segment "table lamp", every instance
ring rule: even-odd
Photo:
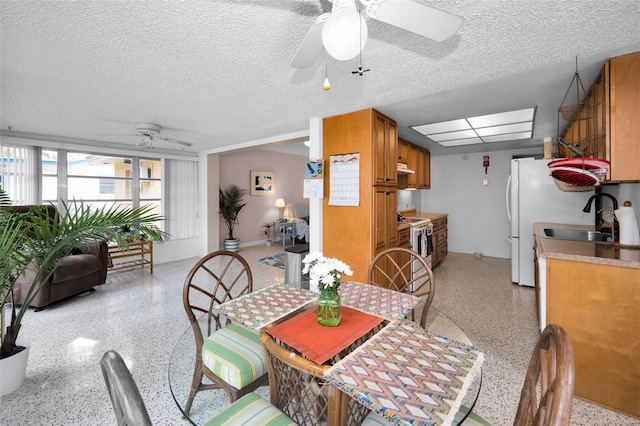
[[[279,209],[279,219],[282,220],[283,216],[283,210],[285,207],[285,202],[283,198],[277,198],[275,202],[275,207]]]

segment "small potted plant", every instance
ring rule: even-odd
[[[243,202],[243,198],[247,191],[246,189],[242,189],[237,185],[233,184],[224,189],[219,188],[219,213],[226,225],[228,230],[228,238],[224,240],[224,244],[225,250],[235,252],[239,251],[239,239],[235,238],[233,234],[234,226],[238,223],[238,215],[240,211],[247,203]]]
[[[271,229],[275,223],[271,222],[265,222],[262,226],[264,235],[266,236],[266,246],[270,246],[272,245],[271,234]]]

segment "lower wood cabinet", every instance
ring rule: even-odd
[[[432,220],[433,226],[434,227],[432,239],[433,244],[432,265],[434,267],[442,261],[446,256],[448,252],[448,246],[447,242],[448,236],[448,217],[445,216],[440,218]]]
[[[575,395],[603,406],[640,418],[640,326],[640,270],[612,265],[590,263],[548,258],[546,268],[546,324],[554,323],[564,328],[572,342],[575,364]]]

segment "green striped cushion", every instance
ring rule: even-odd
[[[240,389],[254,381],[267,372],[267,368],[262,345],[258,334],[254,331],[236,324],[232,323],[227,326],[215,332],[205,340],[202,349],[202,359],[204,365],[218,376],[235,388]]]
[[[364,420],[361,424],[361,426],[388,426],[390,423],[382,418],[373,411],[371,411]]]
[[[222,425],[235,426],[245,425],[256,426],[276,426],[297,425],[291,419],[274,406],[255,393],[248,393],[228,407],[206,423],[205,426],[224,426]]]
[[[474,412],[472,411],[464,421],[461,426],[491,426],[490,423],[480,416]]]
[[[385,420],[378,415],[372,411],[367,416],[364,420],[361,426],[388,426],[389,422]],[[490,423],[485,420],[474,412],[472,411],[464,421],[461,426],[491,426]],[[468,412],[468,408],[464,406],[460,407],[460,411]]]

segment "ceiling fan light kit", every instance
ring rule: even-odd
[[[465,20],[460,16],[439,10],[411,0],[332,0],[332,12],[323,14],[317,17],[303,40],[290,65],[295,68],[305,68],[314,65],[323,48],[336,60],[345,61],[355,58],[365,46],[368,36],[367,24],[359,9],[357,2],[361,3],[368,17],[436,41],[443,41],[455,35]]]
[[[322,41],[325,49],[335,60],[346,61],[355,58],[367,42],[368,32],[366,22],[359,12],[356,6],[355,0],[334,0],[333,6],[331,14],[324,23],[322,31]]]

